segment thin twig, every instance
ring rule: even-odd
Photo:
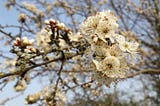
[[[13,40],[15,38],[10,34],[12,33],[7,33],[0,29],[0,32],[6,35]]]

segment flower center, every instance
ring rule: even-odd
[[[127,48],[128,48],[128,44],[125,44],[124,47]]]
[[[108,33],[110,31],[108,30],[110,29],[106,28],[101,31],[104,33]]]
[[[112,64],[106,64],[106,69],[109,69],[113,68]]]

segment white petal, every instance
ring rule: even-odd
[[[113,35],[115,39],[118,43],[124,43],[125,41],[125,37],[122,35],[117,34]]]
[[[123,52],[127,51],[126,44],[127,46],[126,42],[122,43],[119,43],[119,47]]]
[[[93,62],[96,66],[97,70],[101,69],[100,68],[100,63],[98,61],[94,60],[92,60]]]
[[[130,42],[129,45],[129,49],[132,51],[136,51],[138,49],[139,45],[139,43],[135,42],[137,43],[134,43]]]

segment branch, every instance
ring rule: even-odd
[[[95,80],[90,80],[90,81],[77,85],[73,86],[68,89],[63,90],[63,92],[65,92],[69,90],[73,89],[80,86],[81,87],[82,87],[90,83],[93,83],[94,81]]]
[[[30,71],[30,70],[40,66],[48,64],[53,62],[58,61],[63,59],[63,56],[61,56],[57,58],[49,61],[37,64],[33,66],[27,68],[22,71],[17,71],[9,73],[7,73],[0,75],[0,79],[6,78],[6,77],[10,76],[19,75],[23,78],[28,71]],[[65,59],[70,59],[74,57],[74,56],[81,55],[79,54],[75,54],[70,56],[65,57]]]
[[[6,35],[13,40],[15,38],[10,34],[12,33],[7,33],[0,29],[0,32]]]
[[[160,74],[160,69],[147,69],[149,70],[145,69],[147,70],[141,70],[132,74],[127,76],[127,78],[131,78],[138,75],[143,74]]]
[[[60,68],[57,74],[58,76],[58,80],[57,78],[56,84],[54,88],[53,97],[53,106],[56,106],[56,99],[55,99],[58,87],[59,82],[61,79],[61,74],[64,64],[64,60],[65,62],[64,58],[63,58]],[[64,55],[63,54],[63,56],[64,56]]]

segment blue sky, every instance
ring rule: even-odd
[[[14,9],[10,9],[8,12],[4,6],[5,0],[0,0],[0,24],[3,25],[19,25],[18,21],[17,20],[18,16],[18,12]],[[24,99],[26,95],[31,93],[32,92],[37,92],[35,91],[40,90],[40,86],[37,85],[38,81],[36,80],[34,81],[32,81],[31,85],[29,85],[27,90],[24,92],[25,96],[20,96],[15,99],[12,100],[6,103],[5,106],[13,106],[13,104],[17,106],[24,106]],[[4,91],[0,91],[0,101],[5,99],[8,98],[12,97],[19,94],[20,93],[15,93],[13,88],[15,84],[15,81],[11,81],[11,83],[7,84],[7,86],[2,90]],[[0,50],[2,50],[9,54],[9,50],[8,49],[10,48],[4,47],[3,43],[0,43]],[[8,28],[10,29],[5,29],[5,31],[12,32],[14,34],[16,34],[17,33],[15,29]],[[2,33],[0,33],[0,38],[2,35]]]
[[[0,11],[0,23],[3,24],[18,24],[17,20],[16,20],[18,16],[18,13],[13,9],[12,9],[9,11],[6,10],[6,8],[4,8],[5,2],[4,1],[6,0],[1,0],[0,3],[0,8],[1,6]]]

